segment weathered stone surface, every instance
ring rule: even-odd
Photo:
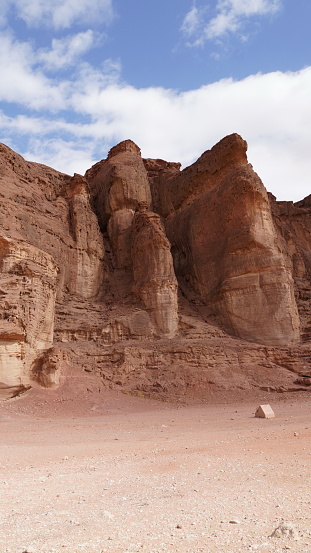
[[[311,370],[311,198],[298,203],[278,202],[266,192],[262,182],[247,162],[245,141],[237,135],[230,135],[204,154],[192,165],[181,172],[179,163],[141,158],[139,148],[129,139],[112,148],[107,158],[90,169],[85,176],[70,177],[42,165],[28,162],[4,145],[0,145],[0,245],[0,390],[2,396],[15,395],[31,387],[84,387],[77,381],[94,383],[148,396],[202,399],[219,392],[242,394],[247,390],[283,392],[308,389]],[[299,343],[299,325],[302,339]]]
[[[1,277],[3,292],[1,296],[2,350],[1,377],[3,392],[8,388],[15,392],[30,385],[32,366],[37,356],[52,346],[54,338],[53,334],[55,294],[60,301],[66,301],[68,294],[73,294],[82,299],[98,297],[102,293],[105,277],[103,240],[96,216],[90,207],[87,183],[81,176],[70,177],[39,164],[29,163],[4,145],[0,145],[0,191],[1,197],[0,212],[1,258]]]
[[[310,278],[311,272],[311,215],[310,196],[295,204],[292,202],[277,202],[274,197],[270,195],[271,206],[274,219],[278,233],[278,243],[284,255],[290,258],[295,286],[296,297],[302,330],[301,336],[303,341],[308,342],[311,340],[311,286]]]
[[[1,192],[0,217],[0,232],[12,238],[24,240],[51,255],[59,268],[57,283],[57,298],[69,292],[88,297],[98,294],[101,289],[105,273],[103,265],[104,255],[103,240],[96,217],[89,204],[87,182],[80,176],[70,177],[39,164],[26,162],[23,158],[4,145],[0,145],[0,188]]]
[[[111,215],[115,212],[125,209],[135,211],[142,205],[149,209],[151,206],[151,193],[146,170],[140,153],[140,149],[130,140],[126,140],[111,149],[106,160],[101,161],[86,172],[86,178],[90,186],[93,202],[102,228],[105,228]]]
[[[86,176],[90,186],[96,212],[102,229],[107,230],[116,261],[116,268],[120,269],[131,270],[131,227],[135,211],[141,206],[151,208],[151,193],[146,170],[138,147],[129,139],[111,149],[106,160],[100,162],[87,171]]]
[[[228,174],[236,168],[240,168],[247,165],[247,143],[237,133],[224,138],[211,149],[203,153],[195,163],[185,169],[180,174],[179,169],[179,164],[168,164],[163,168],[163,163],[158,165],[158,179],[155,175],[156,171],[156,167],[150,162],[146,165],[151,175],[152,179],[153,188],[157,188],[155,194],[161,196],[158,203],[162,210],[160,213],[166,216],[173,212],[178,211],[189,205],[199,196],[209,191],[217,186],[223,179]]]
[[[272,533],[269,537],[272,538],[291,538],[295,540],[299,540],[300,537],[297,529],[293,524],[286,522],[282,522]]]
[[[295,298],[290,263],[280,250],[266,191],[259,178],[249,165],[243,163],[241,167],[235,167],[241,153],[239,142],[237,158],[233,157],[233,148],[229,151],[236,162],[228,164],[229,171],[226,175],[223,169],[219,171],[223,179],[212,187],[207,182],[206,187],[211,189],[201,194],[188,205],[167,219],[166,226],[169,239],[173,247],[176,272],[178,276],[197,292],[227,331],[241,338],[266,344],[285,344],[294,343],[299,340],[299,320]],[[218,169],[217,160],[213,155],[213,163]],[[200,185],[200,190],[204,190],[203,181]],[[200,173],[200,161],[196,172]],[[233,147],[237,141],[234,135]]]
[[[159,159],[155,160],[153,159],[143,159],[147,173],[151,191],[153,210],[163,216],[165,216],[170,212],[169,206],[171,206],[168,184],[174,177],[178,177],[180,174],[181,163],[169,162]]]
[[[0,381],[2,389],[9,388],[23,388],[29,385],[30,379],[30,369],[34,361],[40,352],[52,346],[53,340],[55,295],[57,270],[56,264],[50,255],[27,243],[0,236]]]
[[[41,386],[47,388],[54,388],[59,386],[62,378],[64,365],[67,363],[67,356],[60,348],[52,347],[43,352],[42,355],[39,355],[33,364],[31,374],[32,379],[37,382]]]
[[[151,195],[147,172],[138,147],[132,141],[126,140],[110,150],[107,160],[96,166],[86,173],[92,192],[95,209],[103,226],[108,221],[107,229],[117,268],[133,272],[135,291],[148,311],[157,331],[171,338],[176,333],[178,324],[177,291],[177,284],[170,252],[170,245],[166,237],[164,228],[160,220],[160,216],[147,210],[151,205]]]
[[[176,334],[178,327],[178,320],[177,281],[175,276],[169,242],[166,237],[163,225],[161,223],[160,216],[152,212],[143,211],[136,213],[133,224],[132,235],[132,256],[135,288],[146,308],[150,313],[151,319],[158,331],[165,336],[172,337]]]
[[[84,178],[79,175],[74,175],[64,190],[64,195],[67,200],[69,209],[69,229],[75,245],[69,250],[67,285],[70,293],[75,294],[86,299],[95,297],[99,295],[104,282],[105,271],[104,262],[103,242],[96,216],[91,209],[89,201],[88,185]]]
[[[116,269],[132,270],[131,243],[131,234],[132,224],[135,212],[131,209],[121,209],[114,212],[111,216],[108,223],[108,233],[111,244],[112,245],[116,261]]]
[[[255,413],[255,417],[259,418],[263,418],[270,419],[275,417],[275,415],[270,405],[266,404],[267,405],[260,405],[257,409]]]

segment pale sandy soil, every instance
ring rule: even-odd
[[[150,553],[213,553],[272,552],[311,553],[311,393],[294,396],[264,397],[262,403],[269,402],[276,413],[276,419],[268,420],[253,418],[259,400],[194,406],[177,406],[109,392],[97,404],[50,395],[46,401],[40,394],[5,403],[0,409],[1,446],[0,451],[0,553],[80,553],[135,553],[143,551]],[[274,529],[283,521],[291,523],[297,528],[297,537],[269,538]]]

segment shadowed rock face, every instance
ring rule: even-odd
[[[275,201],[247,161],[247,144],[238,134],[223,139],[188,168],[180,171],[180,164],[157,159],[142,159],[139,147],[128,139],[111,149],[107,157],[88,170],[85,176],[70,177],[42,165],[28,162],[4,145],[0,145],[0,387],[3,395],[17,393],[34,385],[53,387],[61,385],[63,372],[79,369],[93,372],[110,386],[120,386],[127,390],[161,390],[197,387],[206,391],[212,386],[246,388],[268,377],[267,367],[271,367],[270,381],[293,381],[293,371],[311,374],[311,357],[307,345],[311,338],[311,198],[295,204]],[[246,376],[253,369],[257,377]]]
[[[90,206],[89,199],[88,185],[84,178],[79,175],[74,175],[74,177],[70,180],[63,193],[67,201],[69,212],[69,231],[74,241],[74,247],[69,249],[68,264],[69,277],[67,286],[70,292],[86,299],[94,298],[100,294],[105,278],[103,243],[97,219]]]

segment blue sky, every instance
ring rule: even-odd
[[[83,174],[92,164],[105,157],[110,147],[127,138],[134,140],[140,147],[144,157],[158,157],[188,165],[225,135],[234,132],[240,133],[249,143],[248,157],[269,191],[273,192],[279,199],[298,200],[311,193],[311,41],[310,36],[311,0],[196,0],[43,0],[0,0],[0,140],[30,160],[41,162],[68,173],[79,172]]]

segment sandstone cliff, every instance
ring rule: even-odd
[[[219,389],[309,389],[311,373],[310,341],[311,337],[311,197],[297,203],[278,202],[268,192],[246,158],[247,144],[239,135],[227,136],[189,167],[181,171],[180,164],[143,158],[138,147],[129,139],[112,148],[107,157],[88,170],[85,176],[70,177],[45,166],[28,162],[4,145],[0,145],[0,390],[5,398],[35,387],[57,388],[83,377],[99,390],[104,386],[116,387],[126,392],[177,398],[189,396],[205,399]]]

